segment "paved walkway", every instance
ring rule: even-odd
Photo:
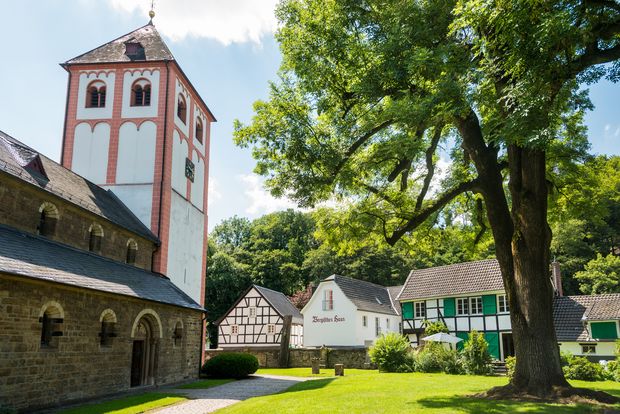
[[[297,383],[311,379],[309,378],[263,375],[255,375],[250,378],[236,381],[207,389],[184,389],[166,388],[166,390],[174,393],[184,395],[191,400],[170,406],[148,411],[149,414],[200,414],[211,413],[222,408],[252,397],[267,395],[280,392],[288,388]]]

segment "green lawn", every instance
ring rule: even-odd
[[[146,393],[138,395],[126,397],[101,403],[82,406],[62,411],[58,414],[101,414],[105,413],[112,414],[133,414],[142,413],[151,409],[162,407],[186,400],[186,398],[178,395],[163,393]]]
[[[206,380],[201,380],[177,387],[177,388],[182,389],[205,389],[217,386],[228,383],[234,381],[233,379],[204,379]]]
[[[467,396],[506,383],[507,379],[502,377],[456,376],[441,374],[424,374],[420,373],[402,374],[379,373],[375,371],[349,370],[353,374],[340,378],[320,378],[298,384],[279,394],[250,399],[216,412],[222,414],[274,412],[292,414],[319,414],[344,413],[348,414],[415,413],[458,413],[479,414],[540,413],[558,414],[600,412],[600,407],[517,402],[511,401],[491,401],[472,398]],[[584,382],[574,381],[572,385],[607,391],[620,397],[620,383],[608,382]],[[301,372],[297,369],[292,370],[260,370],[260,373],[280,373],[284,375],[293,375]],[[620,409],[620,405],[613,408]]]

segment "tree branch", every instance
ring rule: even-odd
[[[589,68],[595,65],[611,62],[620,59],[620,44],[611,48],[602,50],[595,46],[589,49],[572,63],[572,75],[576,75]]]
[[[435,126],[431,143],[429,147],[426,152],[426,161],[427,173],[424,179],[423,186],[417,198],[415,207],[415,211],[420,211],[425,197],[428,191],[432,179],[434,174],[435,167],[433,163],[433,157],[440,139],[443,128],[442,124]]]

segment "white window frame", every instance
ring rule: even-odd
[[[470,301],[469,308],[470,315],[482,315],[484,311],[482,299],[482,297],[478,296],[480,297],[469,297]],[[479,308],[478,306],[474,306],[475,303],[479,304]]]
[[[420,302],[414,302],[414,318],[426,318],[426,304],[425,300]]]
[[[268,324],[267,327],[267,334],[270,335],[275,335],[275,324]]]
[[[581,349],[581,353],[584,355],[595,355],[596,353],[596,344],[591,344],[581,343],[580,345]],[[592,352],[588,351],[584,348],[588,347],[586,348],[592,348]]]
[[[330,311],[334,309],[333,304],[333,290],[329,289],[327,289],[323,291],[323,295],[322,310],[325,311]]]
[[[457,298],[456,301],[456,315],[458,316],[462,316],[469,315],[469,298]]]
[[[501,295],[497,295],[497,300],[498,304],[497,305],[498,313],[510,313],[510,309],[509,304],[506,294]],[[503,297],[503,301],[499,299]]]
[[[368,320],[366,315],[363,315],[362,318],[362,325],[363,327],[367,327],[368,325]]]
[[[238,334],[238,330],[239,326],[237,325],[231,325],[231,335],[233,336],[237,336]]]
[[[254,318],[256,317],[256,313],[257,311],[256,307],[253,306],[248,308],[248,312],[249,318]]]

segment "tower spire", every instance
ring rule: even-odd
[[[149,12],[149,15],[150,19],[149,24],[153,24],[153,19],[155,15],[154,8],[154,0],[151,0],[151,8]]]

